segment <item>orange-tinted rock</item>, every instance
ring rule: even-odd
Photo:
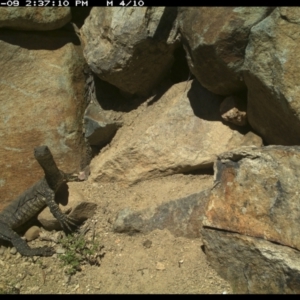
[[[83,72],[84,60],[77,36],[73,33],[61,30],[42,32],[21,32],[2,29],[0,33],[0,67],[2,71],[0,83],[0,137],[1,141],[0,152],[0,166],[1,170],[0,179],[0,191],[1,195],[0,210],[16,197],[38,181],[44,174],[33,154],[34,148],[41,145],[47,145],[51,151],[59,168],[66,172],[77,172],[83,167],[86,154],[86,148],[82,131],[82,119],[86,104],[84,100],[84,88],[85,80]]]

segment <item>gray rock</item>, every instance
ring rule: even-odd
[[[268,144],[295,145],[300,145],[300,98],[298,90],[299,80],[300,58],[299,49],[300,37],[298,34],[300,27],[300,7],[277,7],[272,14],[256,25],[252,27],[247,48],[245,53],[244,74],[245,82],[248,88],[248,106],[247,108],[248,120],[250,124]]]
[[[92,101],[88,106],[84,115],[85,136],[87,139],[90,145],[101,147],[110,142],[113,137],[118,129],[122,126],[122,121],[119,119],[109,118],[108,114],[98,105]]]
[[[85,21],[81,29],[81,34],[84,46],[84,55],[92,71],[102,79],[114,85],[126,93],[142,95],[148,94],[162,79],[170,68],[173,62],[173,54],[174,50],[179,44],[179,38],[176,21],[177,7],[113,7],[103,8],[93,7],[89,16]]]
[[[202,85],[213,93],[226,96],[233,94],[246,88],[241,71],[244,59],[245,51],[248,41],[248,37],[252,26],[264,19],[274,8],[262,7],[180,7],[179,12],[178,19],[184,47],[187,54],[188,63],[191,71]]]
[[[125,232],[131,234],[139,232],[148,233],[156,229],[167,229],[176,236],[182,236],[192,238],[200,237],[200,232],[202,225],[202,220],[209,193],[209,190],[206,190],[178,199],[168,202],[156,207],[152,207],[139,211],[135,212],[128,208],[126,208],[120,211],[113,227],[115,232]]]
[[[300,285],[299,281],[300,273],[300,254],[297,250],[284,246],[275,244],[266,240],[228,232],[206,228],[204,228],[202,232],[206,255],[209,262],[218,273],[231,284],[233,293],[239,294],[243,293],[258,294],[299,294],[300,290]]]

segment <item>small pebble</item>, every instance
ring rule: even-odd
[[[10,251],[10,255],[11,254],[15,255],[17,252],[16,248],[14,247],[12,247]]]
[[[147,239],[147,240],[143,242],[143,246],[146,248],[150,248],[152,245],[152,241],[151,241]]]
[[[64,254],[65,253],[65,249],[62,248],[58,248],[56,251],[57,254]]]
[[[27,241],[31,241],[39,237],[41,231],[39,227],[37,226],[33,226],[31,227],[26,231],[25,235],[24,235]]]
[[[184,260],[180,260],[179,259],[178,264],[180,268],[182,264],[183,264]]]
[[[33,256],[32,259],[33,262],[36,262],[37,261],[39,257],[37,256]]]
[[[163,263],[159,262],[157,262],[156,266],[156,270],[165,270],[165,267]]]
[[[64,281],[68,286],[69,282],[70,284],[71,276],[67,275],[65,276],[64,277]]]

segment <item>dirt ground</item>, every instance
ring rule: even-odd
[[[206,188],[212,184],[212,176],[206,175],[187,175],[179,174],[162,178],[146,181],[130,186],[122,186],[118,184],[104,184],[94,183],[89,180],[85,182],[75,183],[86,200],[97,203],[97,208],[93,217],[85,222],[83,227],[92,229],[86,233],[85,239],[90,239],[93,233],[103,247],[101,251],[102,257],[99,266],[86,264],[81,265],[81,270],[71,276],[67,275],[58,254],[51,257],[35,257],[31,258],[23,257],[12,248],[3,246],[0,247],[0,291],[25,294],[30,293],[38,294],[49,293],[79,293],[90,294],[111,293],[140,293],[203,294],[219,294],[232,293],[229,284],[217,275],[215,271],[210,267],[201,248],[202,243],[201,239],[190,239],[182,237],[175,237],[167,230],[156,230],[146,235],[140,234],[131,235],[114,233],[112,229],[113,223],[120,209],[127,207],[137,210],[194,193],[199,191],[199,187]],[[28,243],[31,248],[44,245],[52,246],[59,252],[61,245],[54,242],[37,239]],[[58,234],[54,231],[48,234],[53,236]]]

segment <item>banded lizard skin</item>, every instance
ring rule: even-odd
[[[50,247],[30,248],[27,244],[14,230],[25,223],[47,206],[49,207],[51,212],[60,223],[63,230],[69,232],[77,226],[75,221],[63,213],[55,201],[55,194],[61,185],[64,183],[78,180],[75,174],[67,174],[60,170],[58,168],[48,147],[46,146],[41,146],[34,149],[34,156],[43,169],[45,174],[44,178],[39,181],[18,197],[0,213],[0,239],[1,239],[11,242],[20,254],[24,256],[50,256],[55,253],[54,249]]]

